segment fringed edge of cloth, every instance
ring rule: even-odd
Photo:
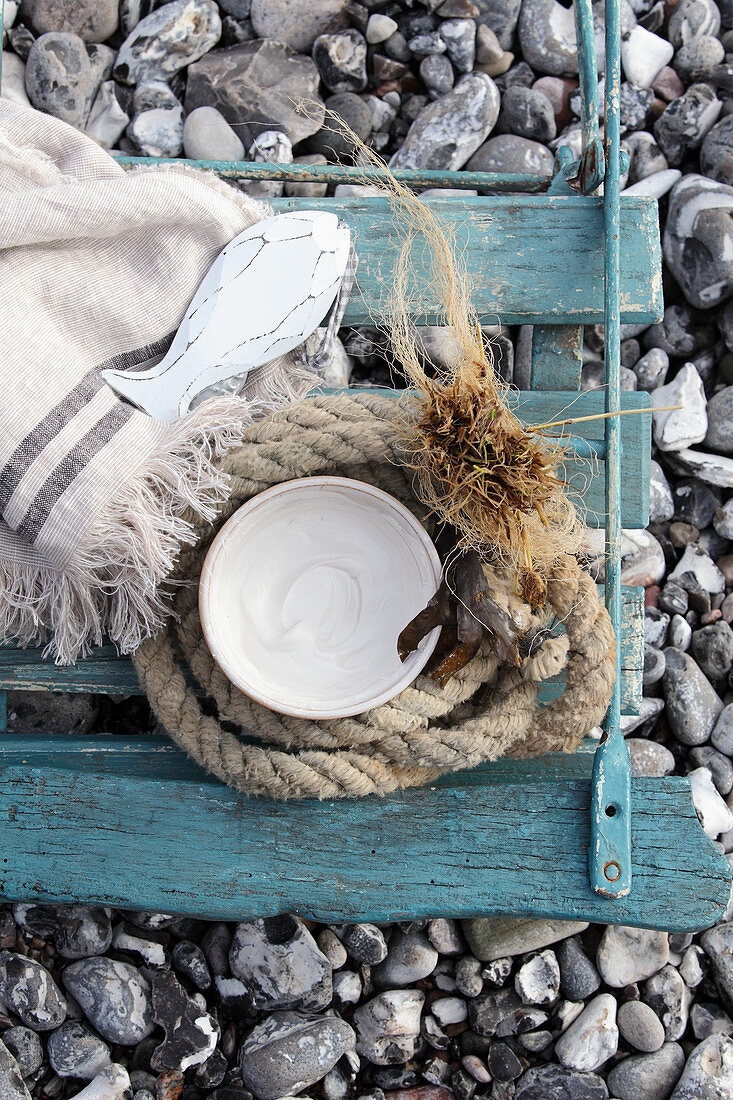
[[[160,630],[171,613],[170,591],[162,590],[162,583],[172,571],[181,548],[197,540],[195,521],[212,522],[229,496],[229,477],[215,461],[243,439],[245,429],[284,403],[302,398],[319,380],[311,373],[288,364],[286,373],[279,362],[261,369],[250,397],[211,399],[171,426],[160,444],[131,475],[90,528],[83,547],[68,568],[59,570],[31,549],[25,561],[0,560],[0,642],[27,646],[47,644],[43,653],[60,665],[71,664],[108,638],[123,653],[131,653]]]

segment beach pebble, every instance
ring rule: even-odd
[[[502,134],[490,138],[479,148],[469,160],[466,167],[469,171],[481,171],[512,174],[528,174],[548,177],[552,175],[554,162],[553,154],[546,146],[539,142],[510,134]]]
[[[653,1009],[647,1004],[641,1001],[627,1001],[618,1008],[617,1021],[620,1034],[623,1039],[638,1051],[653,1052],[661,1048],[665,1040],[665,1030],[659,1018]]]
[[[67,1004],[50,972],[36,960],[3,949],[0,953],[0,1002],[17,1015],[22,1023],[35,1031],[47,1031],[58,1027],[65,1019],[67,1012]]]
[[[37,1033],[31,1029],[22,1025],[16,1025],[3,1032],[2,1041],[17,1063],[21,1073],[24,1078],[34,1075],[40,1068],[43,1062],[43,1046]]]
[[[367,45],[363,36],[357,29],[351,28],[337,33],[318,35],[313,46],[313,57],[325,85],[331,92],[360,92],[366,87],[367,81],[366,65]]]
[[[85,43],[77,34],[50,32],[37,38],[30,50],[25,68],[25,87],[29,100],[34,107],[80,128],[85,122],[100,81],[95,81],[95,73]]]
[[[707,741],[723,708],[722,700],[692,658],[685,653],[670,647],[665,651],[666,669],[662,684],[666,706],[666,719],[675,736],[685,745],[699,745]]]
[[[686,43],[702,35],[717,35],[721,26],[721,16],[720,9],[714,0],[680,0],[671,11],[668,26],[668,37],[674,48],[678,49]]]
[[[296,917],[284,914],[280,916],[239,923],[236,927],[229,955],[232,974],[244,983],[256,1008],[267,1011],[276,1009],[297,1008],[306,1012],[325,1008],[332,999],[332,967],[301,920]]]
[[[686,1063],[680,1079],[669,1100],[723,1100],[733,1094],[733,1040],[723,1035],[711,1035],[693,1049]]]
[[[528,1069],[517,1081],[513,1100],[608,1100],[608,1090],[603,1079],[594,1073],[573,1071],[557,1064],[549,1064]]]
[[[642,999],[658,1016],[663,1026],[666,1040],[673,1041],[681,1039],[687,1026],[691,994],[675,965],[667,964],[645,982],[642,988]]]
[[[650,88],[661,71],[670,61],[674,53],[674,47],[665,39],[647,30],[642,25],[637,25],[621,40],[621,55],[624,74],[629,81],[642,88]]]
[[[474,73],[463,77],[451,92],[423,109],[412,124],[401,148],[390,160],[391,168],[424,168],[454,170],[461,168],[488,136],[499,116],[500,96],[494,81],[484,73]]]
[[[660,1049],[652,1053],[633,1055],[614,1065],[608,1075],[608,1086],[612,1091],[612,1095],[620,1100],[666,1100],[679,1079],[685,1063],[685,1056],[681,1046],[676,1043],[665,1043]]]
[[[354,1049],[355,1037],[353,1029],[344,1021],[336,1017],[284,1011],[274,1013],[253,1028],[243,1042],[239,1052],[240,1071],[245,1086],[259,1100],[273,1100],[295,1094],[321,1080],[343,1055]]]
[[[602,978],[611,987],[620,988],[651,976],[664,966],[669,956],[668,935],[664,932],[618,925],[610,925],[604,930],[597,952],[596,963]]]
[[[390,940],[387,956],[384,961],[375,967],[372,973],[377,984],[383,988],[395,986],[402,987],[421,980],[432,973],[438,961],[438,953],[423,932],[407,933],[395,932]]]
[[[30,1100],[30,1094],[23,1079],[20,1067],[7,1045],[0,1040],[0,1097],[4,1100]]]
[[[555,953],[549,949],[545,949],[525,962],[519,969],[515,977],[515,989],[524,1004],[533,1004],[537,1005],[552,1004],[557,1000],[560,986],[560,970]]]
[[[353,1023],[357,1032],[356,1051],[374,1065],[389,1065],[406,1063],[413,1057],[420,1032],[420,1018],[425,996],[418,990],[398,990],[385,991],[360,1006],[353,1015]]]
[[[572,10],[564,7],[555,0],[524,0],[519,19],[519,38],[524,59],[537,72],[563,76],[575,76],[578,72],[577,42]]]
[[[130,117],[121,105],[117,96],[115,83],[111,81],[104,81],[99,87],[85,124],[85,132],[103,147],[110,149],[115,146],[124,132],[130,121]]]
[[[165,1032],[165,1039],[152,1053],[150,1065],[156,1071],[169,1071],[184,1072],[192,1066],[201,1066],[214,1053],[220,1033],[218,1024],[210,1014],[203,1010],[201,1004],[187,995],[172,971],[161,971],[153,976],[151,992],[152,1018]]]
[[[128,1100],[131,1091],[130,1084],[130,1079],[127,1069],[121,1065],[113,1063],[100,1071],[88,1085],[74,1095],[73,1100]]]
[[[244,145],[234,130],[215,107],[203,106],[193,110],[185,119],[182,138],[186,157],[199,160],[240,161],[244,159]]]
[[[199,991],[206,991],[211,985],[211,975],[205,955],[200,946],[192,941],[182,940],[175,944],[171,953],[172,965],[177,972]]]
[[[364,923],[345,925],[340,936],[350,958],[356,962],[375,965],[381,962],[386,957],[388,948],[383,931],[374,924]]]
[[[695,769],[689,774],[693,803],[700,819],[704,830],[709,837],[714,840],[722,833],[728,832],[733,826],[733,816],[715,787],[711,774],[707,767],[701,767]]]
[[[63,1024],[49,1035],[47,1048],[50,1065],[56,1074],[63,1078],[70,1077],[91,1080],[103,1069],[110,1065],[111,1060],[109,1047],[82,1022],[71,1020]]]
[[[663,745],[643,737],[635,738],[627,737],[626,742],[630,753],[632,777],[641,777],[658,778],[671,774],[675,766],[675,759],[673,754]]]
[[[313,60],[294,51],[284,44],[270,40],[259,40],[208,53],[199,61],[188,67],[185,100],[186,114],[201,106],[216,107],[247,149],[259,132],[277,130],[286,133],[294,145],[319,130],[324,122],[324,107],[319,95],[319,74]],[[301,100],[308,105],[305,111],[295,110]]]
[[[538,950],[585,930],[588,923],[545,919],[534,920],[521,918],[477,918],[463,921],[462,926],[470,948],[476,958],[486,962]]]
[[[146,79],[168,79],[182,68],[198,60],[216,44],[221,34],[221,21],[217,4],[210,0],[172,0],[138,22],[120,47],[114,66],[114,78],[126,84],[137,84]]]
[[[65,968],[62,975],[64,987],[79,1004],[88,1019],[102,1037],[113,1043],[135,1044],[151,1033],[154,1025],[151,1010],[149,983],[137,969],[128,963],[104,957],[94,957],[73,963]]]
[[[611,994],[600,994],[591,1000],[577,1018],[563,1033],[555,1044],[555,1053],[561,1064],[566,1068],[584,1072],[593,1072],[603,1065],[617,1052],[619,1033],[616,1023],[616,1001]]]
[[[731,212],[733,208],[733,188],[697,174],[689,174],[684,176],[672,189],[668,214],[663,240],[664,258],[681,287],[689,304],[702,309],[710,309],[727,299],[733,291],[733,229],[731,225]]]
[[[311,0],[251,0],[250,16],[254,36],[259,39],[268,39],[283,43],[301,53],[309,53],[316,38],[323,33],[337,31],[346,27],[348,21],[346,0],[318,0],[317,4]],[[247,13],[232,11],[231,15],[242,19]],[[220,3],[220,8],[228,11],[231,5]]]
[[[727,185],[733,185],[733,116],[727,114],[718,121],[709,131],[704,138],[700,151],[700,165],[704,175]]]
[[[673,451],[682,449],[703,441],[708,429],[705,394],[702,379],[692,363],[687,363],[678,372],[674,379],[665,385],[659,386],[652,391],[652,407],[661,410],[653,412],[654,441],[661,451]],[[682,406],[674,411],[663,411],[675,406]]]
[[[583,1001],[596,992],[600,985],[600,977],[596,968],[583,949],[579,937],[573,935],[557,944],[556,953],[560,971],[560,989],[564,997],[573,1002]]]
[[[141,156],[162,157],[178,157],[183,150],[184,118],[182,106],[178,105],[174,108],[168,109],[158,108],[141,112],[135,116],[127,129],[127,135],[139,151]]]
[[[61,32],[77,35],[85,41],[99,43],[105,41],[115,33],[118,23],[118,5],[116,0],[49,0],[24,0],[22,8],[24,19],[29,23],[36,35],[40,35],[50,32]]]

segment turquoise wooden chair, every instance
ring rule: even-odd
[[[643,528],[649,520],[650,414],[587,421],[574,443],[579,457],[597,456],[598,468],[583,490],[590,523],[605,524],[608,549],[606,601],[616,627],[618,678],[601,742],[591,742],[576,753],[531,760],[503,760],[413,791],[355,801],[283,803],[241,796],[205,775],[167,740],[148,736],[0,736],[0,895],[7,899],[96,903],[233,919],[291,911],[329,922],[447,916],[541,916],[684,930],[705,928],[720,918],[729,897],[730,868],[698,824],[686,778],[629,779],[629,755],[619,727],[620,714],[639,714],[642,691],[643,592],[620,584],[620,527]],[[576,0],[585,149],[579,163],[563,148],[553,180],[482,173],[401,172],[416,185],[479,189],[481,197],[435,200],[435,211],[454,228],[475,284],[475,303],[481,319],[534,326],[531,390],[517,395],[522,415],[536,423],[572,415],[649,409],[647,393],[619,393],[620,322],[656,323],[662,317],[661,262],[656,202],[644,197],[619,198],[619,0],[606,0],[606,148],[599,142],[595,59],[590,0]],[[278,210],[322,206],[337,211],[352,227],[362,263],[345,324],[370,323],[395,245],[389,203],[379,198],[277,200]],[[131,663],[106,647],[73,668],[58,668],[35,651],[0,650],[0,689],[22,689],[128,694],[140,691]],[[366,175],[361,169],[231,164],[204,164],[224,177],[343,181]],[[582,326],[603,322],[606,328],[607,382],[605,392],[580,393]],[[567,463],[570,479],[587,481],[588,464]],[[435,321],[428,291],[421,323]]]

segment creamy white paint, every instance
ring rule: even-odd
[[[202,571],[200,597],[202,625],[213,656],[235,684],[256,699],[279,712],[315,717],[336,717],[356,714],[387,701],[409,684],[421,670],[437,643],[437,629],[403,665],[395,648],[400,631],[432,597],[440,581],[440,560],[425,532],[408,510],[387,494],[359,481],[320,476],[275,486],[251,500],[228,521],[213,544]]]

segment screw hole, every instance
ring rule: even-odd
[[[617,807],[611,804],[606,807],[605,812],[606,816],[610,818],[614,817],[617,812]]]

